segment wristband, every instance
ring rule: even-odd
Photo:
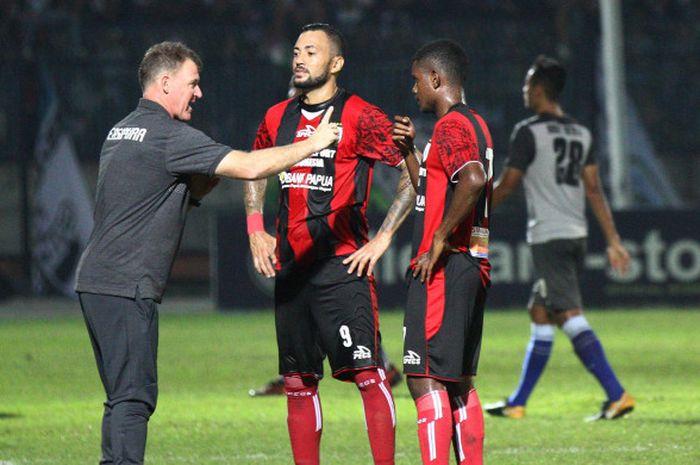
[[[263,214],[259,212],[249,214],[246,218],[247,226],[247,232],[249,235],[255,232],[265,231],[264,230]]]
[[[193,197],[190,197],[188,200],[188,205],[192,206],[193,207],[199,207],[201,204],[201,200],[197,199]]]

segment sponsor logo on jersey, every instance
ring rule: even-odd
[[[331,176],[306,172],[282,172],[279,176],[282,189],[295,188],[302,188],[312,190],[319,190],[324,192],[328,192],[332,191],[334,182],[333,176]]]
[[[315,133],[316,129],[314,126],[307,124],[304,128],[297,130],[296,135],[297,139],[303,138],[304,139],[308,138]],[[338,124],[338,144],[342,140],[343,134],[343,129],[341,124]]]
[[[316,128],[314,126],[306,124],[305,128],[304,128],[297,130],[296,134],[296,138],[304,138],[304,139],[308,138],[315,133]]]
[[[294,167],[312,167],[323,168],[326,159],[334,159],[336,154],[336,149],[324,149],[314,153],[309,157],[301,161],[294,165]]]
[[[323,168],[324,166],[324,160],[317,158],[310,157],[303,160],[294,165],[296,167],[302,167]]]
[[[421,357],[416,353],[414,351],[408,350],[406,355],[404,355],[403,360],[403,364],[406,365],[420,365],[421,363]]]
[[[118,127],[113,127],[110,131],[106,139],[111,141],[122,140],[126,140],[138,142],[142,142],[148,130],[144,128],[132,127],[128,127],[124,128]]]
[[[337,151],[334,149],[327,148],[313,154],[312,157],[318,157],[326,159],[331,159],[335,158],[336,152]]]
[[[367,347],[360,345],[358,345],[356,350],[353,351],[353,359],[356,360],[363,359],[367,359],[371,358],[371,352]]]

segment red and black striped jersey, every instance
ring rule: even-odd
[[[340,89],[331,100],[317,105],[306,105],[298,98],[288,99],[269,108],[259,127],[254,145],[255,150],[306,139],[314,132],[327,107],[335,107],[330,121],[340,122],[342,127],[341,137],[337,145],[325,149],[300,162],[289,170],[279,174],[280,189],[279,210],[277,221],[277,247],[278,269],[286,269],[295,264],[307,266],[318,259],[351,254],[368,241],[368,224],[366,216],[374,162],[378,161],[396,167],[404,160],[391,140],[392,122],[381,110],[358,97]]]
[[[424,150],[419,170],[419,178],[415,208],[416,214],[413,241],[413,259],[410,266],[414,267],[417,257],[430,250],[434,234],[439,227],[450,206],[460,170],[470,163],[480,163],[487,174],[487,182],[474,208],[464,221],[453,230],[448,239],[451,246],[480,260],[484,278],[487,283],[490,266],[488,262],[489,216],[490,201],[493,182],[493,148],[491,135],[483,118],[463,104],[455,106],[436,123],[433,133]]]

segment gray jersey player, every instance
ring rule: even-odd
[[[616,419],[634,409],[635,401],[623,388],[607,360],[602,345],[583,314],[579,280],[583,265],[587,232],[585,209],[587,200],[608,244],[607,255],[611,266],[616,272],[625,273],[629,262],[629,254],[622,244],[600,183],[598,168],[592,149],[592,138],[589,130],[564,113],[559,103],[559,97],[564,87],[566,75],[564,68],[552,58],[539,56],[527,72],[523,88],[524,104],[536,114],[515,126],[511,141],[511,150],[504,170],[495,185],[492,202],[494,208],[506,199],[522,181],[525,191],[527,206],[527,241],[531,248],[534,265],[535,281],[529,305],[532,332],[518,386],[506,400],[485,406],[485,410],[492,415],[516,419],[524,417],[526,403],[549,359],[554,337],[554,325],[559,326],[570,339],[575,352],[583,364],[597,379],[607,396],[602,409],[590,419]]]

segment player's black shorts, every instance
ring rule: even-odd
[[[383,366],[379,352],[379,329],[375,281],[373,276],[359,278],[354,274],[348,274],[346,265],[342,264],[343,256],[319,261],[308,269],[278,274],[275,284],[275,314],[279,359],[279,373],[285,375],[290,374],[311,375],[321,378],[323,374],[323,359],[328,355],[333,377],[349,382],[355,370]]]
[[[546,307],[549,311],[558,312],[582,307],[582,301],[580,289],[580,277],[584,263],[586,248],[586,239],[581,237],[576,239],[567,239],[553,240],[543,243],[531,245],[531,249],[534,267],[535,281],[532,292],[530,304],[534,303]]]
[[[458,382],[463,380],[465,376],[475,375],[478,365],[481,345],[486,288],[482,282],[479,260],[465,254],[452,254],[447,256],[445,267],[436,268],[430,282],[422,283],[419,278],[413,279],[410,269],[407,276],[408,282],[408,295],[406,312],[404,322],[404,354],[403,359],[404,373],[413,376],[429,377],[450,382]]]

